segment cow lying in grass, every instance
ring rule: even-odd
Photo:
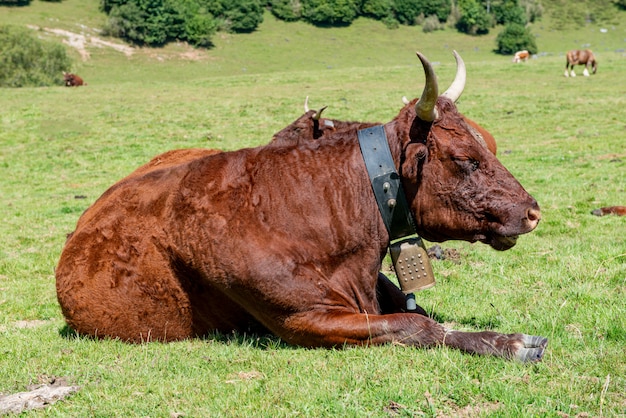
[[[86,85],[81,77],[75,74],[63,72],[65,86],[70,87],[76,87]]]
[[[450,330],[425,315],[422,309],[407,313],[404,294],[379,273],[390,236],[377,204],[353,126],[324,135],[318,140],[273,141],[265,146],[229,152],[202,151],[199,155],[141,169],[110,187],[80,218],[75,231],[68,237],[56,270],[58,300],[69,326],[81,334],[137,342],[153,340],[170,341],[204,335],[213,331],[271,332],[291,344],[313,347],[378,344],[396,342],[419,347],[443,345],[478,354],[488,354],[526,361],[541,360],[547,341],[544,337],[487,331],[465,332]],[[427,240],[439,242],[452,239],[483,242],[500,251],[514,247],[518,236],[534,230],[541,217],[537,203],[491,153],[454,106],[465,85],[465,67],[457,54],[458,74],[452,86],[440,96],[432,65],[418,52],[427,80],[420,99],[405,105],[394,119],[383,126],[389,148],[418,233]]]

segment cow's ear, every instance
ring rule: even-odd
[[[413,142],[408,144],[406,148],[404,161],[402,165],[402,175],[408,177],[412,178],[417,176],[419,168],[424,161],[425,161],[428,154],[428,149],[425,143],[417,142]]]

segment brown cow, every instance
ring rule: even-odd
[[[70,87],[74,87],[86,85],[81,77],[75,74],[63,72],[65,86]]]
[[[574,66],[577,65],[584,65],[585,67],[583,71],[583,76],[589,76],[588,67],[591,66],[593,75],[597,70],[597,62],[594,55],[592,51],[588,49],[583,50],[571,50],[567,52],[566,57],[566,68],[564,73],[565,77],[575,77]]]
[[[593,215],[600,216],[610,215],[611,214],[619,216],[626,216],[626,206],[611,206],[607,207],[603,207],[596,209],[595,209],[591,212]]]
[[[81,334],[138,342],[153,340],[171,341],[210,333],[238,331],[272,332],[288,343],[312,347],[398,342],[419,347],[443,345],[469,352],[533,361],[542,359],[547,339],[528,335],[454,331],[419,313],[406,312],[405,295],[379,272],[389,241],[389,234],[381,216],[354,131],[338,131],[320,141],[275,141],[265,146],[213,154],[128,177],[113,185],[80,217],[76,230],[69,236],[56,269],[58,299],[69,326]],[[537,203],[489,151],[479,144],[454,104],[462,91],[453,87],[440,96],[432,65],[418,53],[426,74],[426,85],[417,106],[407,105],[383,128],[419,234],[430,241],[458,239],[485,243],[500,251],[514,246],[518,235],[533,231],[541,216]]]
[[[520,50],[522,51],[517,51],[514,55],[512,62],[515,63],[525,62],[529,59],[530,55],[529,51],[525,50]]]
[[[337,132],[356,131],[381,124],[377,122],[367,122],[343,121],[320,117],[327,106],[322,107],[319,111],[309,109],[308,104],[308,95],[305,100],[304,108],[305,112],[301,117],[274,135],[273,141],[281,140],[288,141],[300,141],[317,140],[323,137],[328,137]]]

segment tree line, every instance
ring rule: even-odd
[[[264,11],[268,10],[279,19],[286,21],[302,21],[321,27],[350,25],[358,17],[363,16],[382,21],[389,29],[402,25],[421,25],[425,32],[442,29],[447,25],[472,35],[485,34],[497,24],[510,24],[521,25],[523,32],[526,24],[540,17],[542,10],[539,0],[101,0],[101,8],[108,16],[105,33],[139,45],[160,46],[174,40],[185,41],[200,47],[212,46],[211,38],[219,31],[244,33],[254,31],[262,23]]]

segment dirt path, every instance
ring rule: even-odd
[[[67,30],[29,25],[28,28],[35,30],[41,30],[64,38],[62,42],[74,48],[79,52],[84,62],[90,58],[90,54],[86,47],[106,48],[110,48],[124,54],[129,57],[133,55],[135,51],[135,49],[127,45],[106,41],[95,36],[75,33]]]

